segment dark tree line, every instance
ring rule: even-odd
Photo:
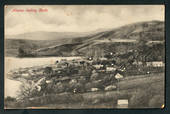
[[[34,57],[36,55],[34,54],[33,53],[32,49],[27,48],[29,49],[27,49],[23,47],[19,47],[18,50],[18,57]]]

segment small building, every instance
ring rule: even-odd
[[[106,86],[104,90],[107,91],[115,90],[117,87],[114,85],[108,85],[110,86]]]
[[[26,77],[31,76],[27,73],[23,73],[22,76],[22,77]]]
[[[100,60],[107,60],[107,58],[103,57],[101,58],[98,59]]]
[[[113,67],[106,67],[106,71],[109,71],[107,72],[111,71],[115,71],[117,69]]]
[[[154,61],[152,62],[146,62],[146,65],[149,67],[162,67],[166,65],[161,61]]]
[[[116,79],[119,79],[124,78],[122,77],[124,76],[119,73],[118,72],[115,76]]]
[[[77,80],[75,79],[71,79],[69,83],[71,84],[76,83],[77,83]]]
[[[46,82],[47,84],[52,82],[52,80],[46,80]]]
[[[97,69],[99,69],[103,67],[105,65],[98,64],[100,65],[92,65]]]
[[[117,102],[117,108],[128,108],[128,99],[118,99]]]
[[[91,88],[91,92],[95,92],[100,90],[97,88]]]
[[[60,78],[59,78],[55,81],[64,82],[68,82],[72,79],[69,77],[62,77]]]

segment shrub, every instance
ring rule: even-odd
[[[68,103],[72,103],[83,102],[83,98],[82,95],[78,94],[74,94],[66,92],[59,94],[50,94],[48,95],[35,98],[32,100],[27,99],[23,102],[21,102],[19,103],[23,105],[21,106],[28,107],[37,106],[41,106],[45,104],[47,105],[50,104],[57,104]]]
[[[7,108],[15,108],[16,106],[16,99],[12,97],[8,96],[4,99],[4,106]]]
[[[11,102],[9,101],[13,102],[16,101],[16,98],[14,98],[9,96],[8,95],[5,99],[6,102]]]
[[[85,88],[87,92],[88,91],[92,89],[90,88],[96,88],[103,89],[103,87],[102,83],[97,81],[92,81],[94,82],[89,82],[85,84]]]
[[[92,81],[100,79],[99,74],[97,73],[92,73],[92,74],[90,78],[91,82]]]
[[[110,77],[108,75],[104,76],[104,78],[102,80],[103,85],[107,86],[108,85],[110,84]]]
[[[44,72],[46,74],[51,74],[53,71],[52,67],[45,67]]]
[[[106,102],[110,101],[114,101],[115,99],[115,103],[118,98],[118,95],[112,92],[106,92],[104,97],[105,97],[104,101]]]
[[[60,82],[58,82],[55,86],[54,84],[54,89],[55,87],[54,92],[57,93],[61,93],[65,91],[66,89],[65,85]]]
[[[86,91],[90,90],[91,87],[92,89],[92,84],[89,82],[85,84],[85,87]]]
[[[40,95],[40,92],[36,90],[36,88],[32,85],[34,84],[28,83],[24,83],[20,86],[20,90],[18,92],[17,98],[20,100],[24,100],[32,97],[36,97]]]
[[[91,82],[91,84],[92,88],[96,88],[103,89],[105,87],[102,85],[102,81],[96,80],[98,81],[95,81]]]
[[[90,68],[85,68],[80,70],[79,69],[79,74],[85,76],[90,76],[92,72]]]
[[[80,76],[79,80],[77,81],[82,84],[88,83],[87,82],[87,81],[85,77],[84,76]]]

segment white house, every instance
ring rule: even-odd
[[[120,79],[123,78],[123,75],[119,74],[118,72],[115,76],[116,79]]]
[[[52,82],[52,80],[46,80],[46,82],[47,84]]]
[[[24,73],[23,72],[22,77],[28,77],[30,75],[28,73]]]
[[[100,64],[98,65],[92,65],[97,69],[99,69],[103,67],[104,66]]]
[[[91,88],[92,93],[93,92],[98,91],[100,90],[97,88]]]
[[[113,90],[117,88],[115,85],[110,85],[106,87],[105,86],[105,91],[108,91]]]
[[[117,104],[117,108],[128,108],[128,99],[118,99]]]
[[[146,62],[146,65],[149,66],[158,67],[162,67],[166,65],[161,61],[154,61],[152,62]]]
[[[115,71],[116,69],[117,68],[111,67],[106,67],[106,71]]]
[[[100,60],[107,60],[107,58],[103,57],[101,58],[98,59]]]

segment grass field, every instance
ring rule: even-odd
[[[156,84],[161,85],[161,86],[164,91],[163,87],[164,89],[164,75],[163,73],[159,73],[157,74],[151,74],[138,76],[134,76],[126,77],[126,78],[119,82],[119,86],[120,90],[133,89],[146,88],[150,86],[148,85]]]
[[[66,109],[64,108],[71,109],[76,109],[97,108],[116,108],[118,99],[128,99],[129,101],[129,108],[161,108],[161,105],[165,104],[164,103],[164,73],[159,73],[155,74],[143,75],[137,76],[133,76],[127,77],[119,81],[118,85],[119,89],[114,91],[102,91],[96,92],[80,93],[74,94],[70,93],[54,94],[37,98],[36,98],[31,102],[27,101],[27,104],[25,100],[26,105],[21,105],[28,108],[40,108],[61,109]]]

